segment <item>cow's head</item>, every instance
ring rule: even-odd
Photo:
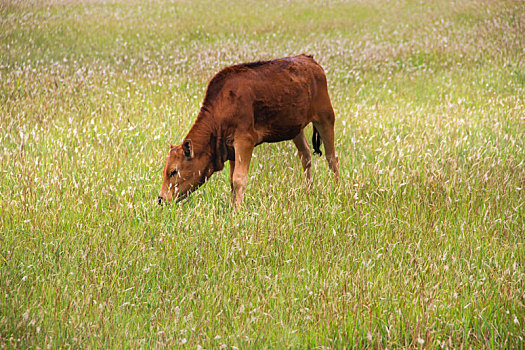
[[[210,177],[213,172],[213,166],[211,166],[211,158],[205,151],[200,154],[194,154],[193,145],[191,139],[187,139],[180,145],[170,145],[170,149],[163,172],[163,182],[158,199],[158,204],[162,204],[164,200],[169,203],[174,199],[179,202],[200,186]]]

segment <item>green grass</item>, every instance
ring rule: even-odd
[[[0,1],[0,348],[146,348],[182,345],[192,348],[524,348],[525,316],[525,4],[520,1],[311,1],[149,1],[37,1]],[[314,187],[308,192],[293,143],[265,144],[255,149],[244,206],[236,212],[230,207],[228,166],[183,203],[160,208],[156,204],[168,143],[179,143],[191,126],[200,107],[207,81],[222,67],[236,63],[303,53],[311,53],[325,68],[336,116],[336,146],[341,162],[341,185],[335,184],[324,159],[313,157]]]

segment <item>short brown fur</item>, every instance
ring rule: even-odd
[[[207,181],[214,172],[222,170],[226,161],[230,161],[232,200],[235,207],[242,202],[247,183],[249,166],[253,148],[261,143],[292,140],[297,147],[308,185],[311,185],[311,157],[308,144],[303,129],[311,122],[314,126],[314,146],[316,153],[320,153],[319,146],[322,140],[329,166],[339,181],[339,164],[334,145],[334,125],[335,117],[327,89],[326,77],[322,68],[311,56],[300,55],[298,56],[236,65],[225,68],[215,75],[209,83],[200,112],[194,124],[181,145],[171,145],[163,173],[163,182],[159,198],[159,205],[164,200],[169,202],[173,199],[180,200]]]

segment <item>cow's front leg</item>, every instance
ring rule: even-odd
[[[248,178],[248,173],[254,145],[253,143],[246,141],[234,141],[235,157],[235,162],[234,169],[231,175],[231,181],[233,189],[233,197],[232,195],[233,205],[237,208],[242,201],[246,188]]]

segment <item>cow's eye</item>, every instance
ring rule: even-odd
[[[176,175],[177,174],[177,170],[176,169],[174,170],[170,173],[170,177],[172,177]]]

